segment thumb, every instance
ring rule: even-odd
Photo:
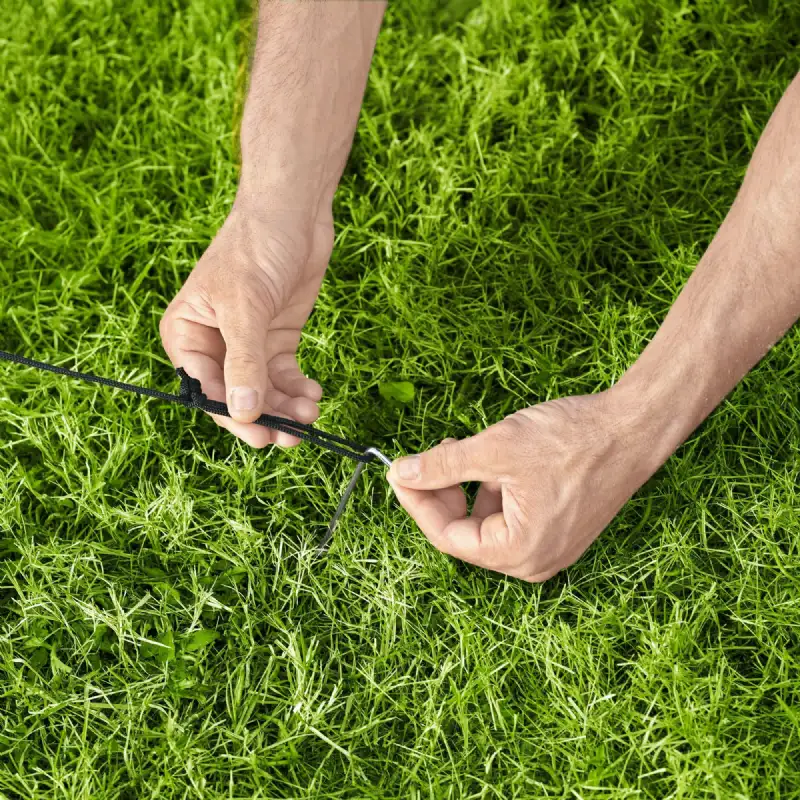
[[[217,319],[226,348],[224,364],[224,377],[228,407],[232,418],[239,422],[250,423],[257,419],[263,411],[268,385],[267,371],[266,338],[270,320],[266,309],[256,308],[248,298],[223,303],[221,308],[217,310]]]
[[[497,480],[501,475],[500,460],[504,449],[503,442],[495,427],[489,428],[477,435],[463,440],[448,439],[424,453],[394,460],[388,474],[389,481],[396,481],[398,485],[410,488],[426,490],[441,489],[468,481],[484,481]]]

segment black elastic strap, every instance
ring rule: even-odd
[[[202,391],[200,382],[188,375],[182,367],[175,370],[181,381],[180,393],[176,395],[56,366],[0,350],[0,359],[79,380],[95,383],[139,395],[202,410],[215,415],[231,416],[225,403],[208,399]],[[376,456],[366,447],[356,442],[318,429],[310,425],[274,415],[262,414],[254,423],[264,427],[287,433],[361,463],[372,462]]]

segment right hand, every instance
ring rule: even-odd
[[[172,363],[200,381],[204,393],[212,400],[227,402],[232,418],[212,415],[217,423],[256,448],[273,443],[289,447],[301,441],[297,437],[252,424],[264,412],[306,423],[314,422],[319,415],[318,404],[322,394],[321,385],[301,374],[296,354],[302,330],[316,300],[333,246],[333,218],[329,206],[306,224],[296,212],[273,210],[261,213],[235,207],[165,312],[159,328],[163,344]]]
[[[677,447],[648,412],[653,407],[641,402],[642,391],[620,393],[618,384],[612,389],[586,396],[563,397],[517,411],[474,436],[461,440],[448,440],[423,453],[395,460],[387,476],[397,498],[436,548],[462,560],[527,581],[542,582],[576,561],[599,535],[628,500]],[[481,481],[471,512],[461,484],[472,481]]]

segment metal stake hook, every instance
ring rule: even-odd
[[[359,461],[347,486],[331,519],[326,533],[320,542],[317,549],[318,556],[323,554],[327,549],[339,520],[342,515],[353,492],[360,476],[367,462]],[[391,467],[393,461],[373,446],[364,450],[364,454],[371,454],[385,465]]]
[[[376,448],[371,447],[363,451],[368,454],[372,454],[379,460],[384,464],[390,468],[392,464],[392,460],[390,459]]]

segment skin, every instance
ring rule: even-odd
[[[308,423],[318,418],[322,387],[301,374],[296,356],[301,333],[316,300],[332,250],[334,237],[332,201],[351,147],[374,46],[385,7],[383,2],[340,0],[292,3],[277,0],[261,2],[258,18],[258,34],[241,131],[242,167],[240,181],[231,213],[164,314],[160,328],[162,342],[171,361],[199,380],[208,398],[227,402],[233,418],[215,417],[216,422],[256,448],[273,443],[286,447],[299,443],[298,438],[251,424],[261,413],[272,413]]]
[[[568,397],[522,409],[467,440],[446,440],[427,452],[395,461],[387,476],[398,500],[436,548],[465,561],[528,581],[543,581],[576,561],[625,504],[800,316],[800,214],[795,203],[800,190],[800,76],[790,84],[763,133],[732,208],[651,343],[613,388],[590,396]],[[200,379],[208,396],[228,401],[235,419],[216,420],[253,446],[296,444],[296,438],[248,424],[265,410],[309,423],[317,418],[322,387],[301,375],[295,352],[324,275],[333,244],[332,199],[350,148],[384,3],[330,0],[297,4],[261,1],[256,52],[242,129],[243,175],[230,216],[167,310],[160,332],[171,361]],[[481,483],[471,514],[461,484],[470,480]],[[252,408],[237,408],[237,399],[251,397],[256,393]]]

